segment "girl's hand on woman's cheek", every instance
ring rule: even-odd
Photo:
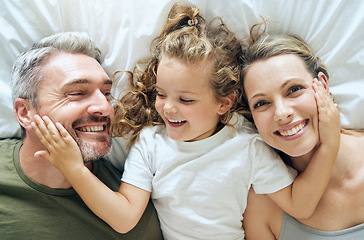
[[[325,84],[315,78],[313,81],[313,88],[315,92],[315,99],[317,104],[320,140],[321,144],[329,144],[329,146],[334,148],[338,148],[340,141],[340,121],[339,112],[337,106],[333,101],[330,96],[328,90],[327,92],[328,87],[323,85]]]

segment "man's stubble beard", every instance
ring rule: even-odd
[[[106,126],[108,134],[108,137],[104,136],[98,136],[96,139],[97,141],[91,143],[79,137],[77,133],[75,128],[73,126],[71,129],[67,129],[67,130],[72,137],[76,142],[81,152],[84,162],[85,163],[97,160],[101,158],[110,152],[111,148],[112,137],[111,136],[112,132],[111,121],[108,117],[103,117],[99,118],[92,116],[91,116],[86,119],[92,119],[96,122],[100,119],[107,120],[108,124]],[[84,119],[78,119],[78,120],[74,122],[72,126],[77,122],[81,122],[86,120]]]
[[[90,143],[78,137],[76,139],[76,143],[77,143],[81,152],[83,159],[85,163],[92,161],[94,161],[100,158],[101,158],[110,152],[111,148],[111,143],[112,139],[110,136],[108,140],[95,143]]]

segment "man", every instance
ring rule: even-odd
[[[39,157],[34,157],[34,153],[40,150],[47,150],[40,142],[32,129],[31,124],[37,114],[50,117],[53,121],[62,123],[79,145],[86,165],[98,178],[115,191],[119,188],[121,175],[103,156],[109,152],[111,141],[111,127],[114,115],[114,111],[110,101],[110,93],[112,82],[100,64],[100,52],[84,33],[58,33],[35,43],[31,49],[20,56],[15,63],[13,69],[13,96],[15,115],[22,129],[22,140],[8,139],[0,141],[0,239],[162,239],[158,220],[153,205],[149,203],[147,210],[136,227],[127,234],[123,235],[116,232],[91,212],[61,173],[46,160]]]

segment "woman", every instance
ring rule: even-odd
[[[324,89],[329,93],[327,69],[313,53],[307,44],[301,39],[297,37],[284,35],[263,35],[247,47],[245,52],[242,73],[244,92],[244,100],[248,107],[249,113],[246,117],[254,122],[263,140],[278,151],[286,163],[296,169],[299,173],[304,171],[313,153],[320,143],[317,108],[311,86]],[[329,184],[314,213],[307,219],[295,219],[285,213],[266,196],[256,194],[250,189],[248,203],[243,222],[247,240],[258,239],[278,239],[282,240],[289,239],[331,239],[364,239],[364,195],[363,191],[364,187],[364,133],[360,131],[341,130],[340,148]],[[333,103],[326,101],[329,110]]]

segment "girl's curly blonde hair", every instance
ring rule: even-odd
[[[167,57],[176,58],[187,63],[194,63],[203,61],[208,59],[213,65],[209,80],[217,99],[229,96],[234,95],[234,104],[228,112],[221,116],[220,120],[223,124],[227,124],[232,116],[232,113],[236,111],[240,108],[240,100],[242,92],[240,81],[240,60],[242,52],[241,41],[228,29],[220,18],[215,18],[207,25],[204,18],[200,15],[198,7],[182,5],[177,3],[171,9],[168,15],[167,21],[162,32],[158,37],[154,39],[151,45],[151,57],[144,71],[137,67],[135,67],[133,72],[128,72],[130,75],[128,83],[130,88],[116,101],[115,106],[114,136],[129,137],[129,144],[133,144],[138,138],[140,131],[147,126],[163,123],[154,106],[156,97],[155,87],[156,81],[157,69],[162,57]]]

